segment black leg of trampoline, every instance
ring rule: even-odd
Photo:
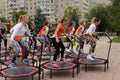
[[[41,70],[40,68],[38,75],[38,80],[42,79],[41,78]]]
[[[109,63],[107,61],[107,69],[109,69]]]
[[[33,80],[33,74],[32,76],[32,80]]]
[[[106,72],[106,62],[104,65],[104,72]]]
[[[87,65],[85,63],[85,72],[87,72]]]
[[[72,78],[74,78],[74,67],[73,69]]]
[[[77,69],[77,74],[80,73],[80,64],[78,62]]]
[[[52,80],[52,70],[50,70],[50,77]]]
[[[7,80],[6,76],[5,79],[6,80]]]
[[[42,70],[42,79],[44,79],[44,70]]]
[[[1,69],[2,69],[2,65],[1,63],[0,65],[1,65],[0,68]]]
[[[79,65],[79,74],[80,72],[80,63]]]

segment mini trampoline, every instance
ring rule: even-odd
[[[64,51],[67,53],[66,56],[66,57],[76,59],[78,58],[78,54],[76,54],[72,51],[68,52],[69,51]],[[86,58],[88,54],[89,53],[80,53],[79,58]]]
[[[40,55],[39,58],[39,67],[24,65],[23,66],[22,59],[18,58],[16,61],[17,66],[16,66],[17,68],[18,69],[14,70],[8,67],[0,70],[0,76],[4,77],[5,79],[6,80],[8,79],[6,78],[15,78],[26,77],[30,77],[31,75],[32,79],[33,80],[33,76],[37,73],[38,73],[38,80],[42,79],[41,78],[41,71],[42,73],[42,78],[44,78],[44,71],[41,67],[41,61],[42,57]],[[3,62],[5,64],[3,65],[8,65],[11,61],[12,60],[8,60]],[[29,62],[34,62],[34,59],[33,61],[34,57],[33,59],[27,58],[31,61]],[[41,52],[40,54],[42,55],[42,50]],[[41,49],[42,49],[42,45],[41,44]]]
[[[75,69],[77,65],[74,63],[70,62],[56,61],[56,64],[58,64],[58,67],[54,67],[53,64],[53,62],[47,62],[43,64],[43,68],[50,70],[50,78],[52,78],[52,74],[53,70],[72,70],[73,71],[72,74],[73,79],[74,77],[74,69]]]
[[[78,61],[77,61],[79,66],[79,69],[77,70],[80,70],[80,65],[79,64],[81,64],[85,65],[85,71],[87,71],[87,66],[90,65],[104,65],[104,71],[106,71],[106,67],[108,70],[109,58],[111,47],[112,41],[110,37],[105,33],[108,38],[110,41],[108,52],[107,58],[106,59],[100,58],[94,58],[94,60],[93,61],[86,58],[81,58],[79,59],[78,57]]]
[[[31,76],[32,78],[32,80],[33,80],[33,76],[37,73],[39,72],[39,68],[31,66],[22,66],[20,67],[20,66],[16,68],[18,69],[14,70],[10,69],[12,68],[7,68],[0,70],[0,75],[3,77],[5,77],[5,80],[7,80],[7,78],[14,78],[27,77]]]

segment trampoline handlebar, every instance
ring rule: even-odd
[[[107,59],[109,63],[109,57],[111,48],[112,40],[108,34],[106,32],[105,34],[108,38],[110,41],[108,52],[108,54]]]
[[[108,34],[106,32],[105,34],[108,38],[110,41],[111,43],[112,41],[112,40]]]

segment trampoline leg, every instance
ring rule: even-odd
[[[33,80],[33,76],[32,75],[32,80]]]
[[[7,80],[6,76],[5,79],[6,80]]]
[[[85,63],[85,72],[87,72],[87,65]]]
[[[52,70],[50,70],[50,77],[52,80]]]
[[[109,67],[109,63],[107,63],[107,70]]]
[[[73,69],[72,78],[74,78],[74,67]]]
[[[104,65],[104,72],[106,72],[106,62]]]
[[[80,64],[78,64],[77,67],[77,74],[80,73]]]
[[[0,68],[1,69],[2,69],[2,65],[1,63],[0,65],[1,65]]]
[[[42,79],[44,79],[44,69],[42,72]]]

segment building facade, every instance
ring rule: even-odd
[[[55,6],[56,8],[55,3],[57,0],[36,0],[36,6],[37,10],[39,8],[41,8],[42,12],[42,14],[44,14],[46,16],[47,20],[51,21],[51,22],[55,20]]]
[[[25,11],[26,11],[28,15],[29,15],[32,20],[33,20],[35,15],[36,9],[36,0],[25,0],[24,3],[25,6],[23,7],[25,7],[24,10]]]
[[[110,4],[110,1],[108,0],[0,0],[0,16],[3,17],[8,18],[6,19],[11,19],[13,15],[14,12],[18,12],[18,11],[22,10],[26,11],[31,18],[34,19],[34,14],[35,16],[36,10],[37,8],[41,8],[42,12],[42,14],[44,14],[48,20],[49,21],[53,22],[56,21],[57,17],[58,19],[61,18],[63,15],[64,17],[64,11],[69,7],[73,7],[78,9],[82,16],[82,17],[86,16],[84,15],[90,11],[88,10],[90,10],[98,4]]]

